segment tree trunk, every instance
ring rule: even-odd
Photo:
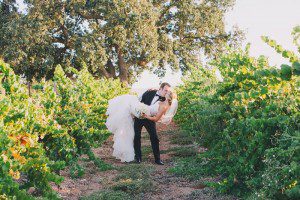
[[[119,75],[120,81],[126,85],[128,85],[128,68],[126,63],[123,57],[122,52],[117,45],[118,62],[118,65],[120,74]]]
[[[28,92],[28,93],[31,98],[31,82],[29,81],[27,82]]]
[[[98,69],[100,73],[101,74],[105,77],[108,78],[112,78],[112,76],[105,68],[99,67]]]
[[[112,62],[111,59],[108,59],[107,64],[106,63],[108,73],[114,78],[117,78],[116,74],[115,67]]]

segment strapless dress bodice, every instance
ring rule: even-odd
[[[159,102],[158,102],[154,103],[154,104],[149,106],[150,108],[150,114],[151,116],[155,116],[158,112],[159,104]]]

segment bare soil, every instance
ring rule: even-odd
[[[142,161],[144,165],[155,167],[155,171],[151,174],[151,178],[155,185],[155,190],[151,192],[144,194],[142,199],[163,199],[161,200],[186,199],[237,199],[231,196],[219,195],[211,188],[210,189],[200,182],[204,180],[195,181],[191,181],[168,172],[168,168],[173,167],[174,166],[173,155],[168,150],[175,147],[180,147],[180,145],[174,144],[171,143],[171,139],[178,130],[179,128],[173,123],[168,126],[161,124],[157,124],[157,129],[160,142],[160,150],[165,153],[161,153],[161,159],[166,164],[162,166],[154,164],[153,154],[149,149],[146,154],[144,151]],[[70,200],[80,199],[80,197],[89,195],[100,190],[107,189],[109,186],[114,184],[114,178],[121,172],[117,170],[100,171],[92,162],[80,161],[80,164],[84,166],[85,170],[85,174],[81,178],[73,179],[70,177],[69,168],[67,168],[60,173],[65,179],[60,186],[53,186],[53,189],[59,193],[63,199]],[[122,163],[112,156],[113,149],[112,148],[113,143],[111,135],[108,140],[100,147],[93,150],[96,156],[101,158],[102,160],[115,166],[132,165],[136,163]],[[148,133],[143,129],[142,138],[142,147],[152,148],[151,147]],[[198,146],[199,152],[204,149]]]

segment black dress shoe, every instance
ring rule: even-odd
[[[136,158],[135,161],[136,159],[136,163],[140,164],[141,162],[141,158]]]
[[[164,163],[160,160],[158,160],[154,162],[158,165],[164,165]]]

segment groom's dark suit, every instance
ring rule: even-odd
[[[150,136],[150,139],[155,161],[160,161],[159,141],[156,130],[156,123],[153,121],[147,119],[143,119],[135,118],[134,123],[134,132],[135,130],[134,144],[135,156],[136,160],[141,160],[141,131],[144,125]],[[146,91],[142,96],[141,102],[145,104],[150,105],[157,92],[157,90],[149,90],[151,91]],[[158,101],[163,101],[164,99],[159,98]]]

